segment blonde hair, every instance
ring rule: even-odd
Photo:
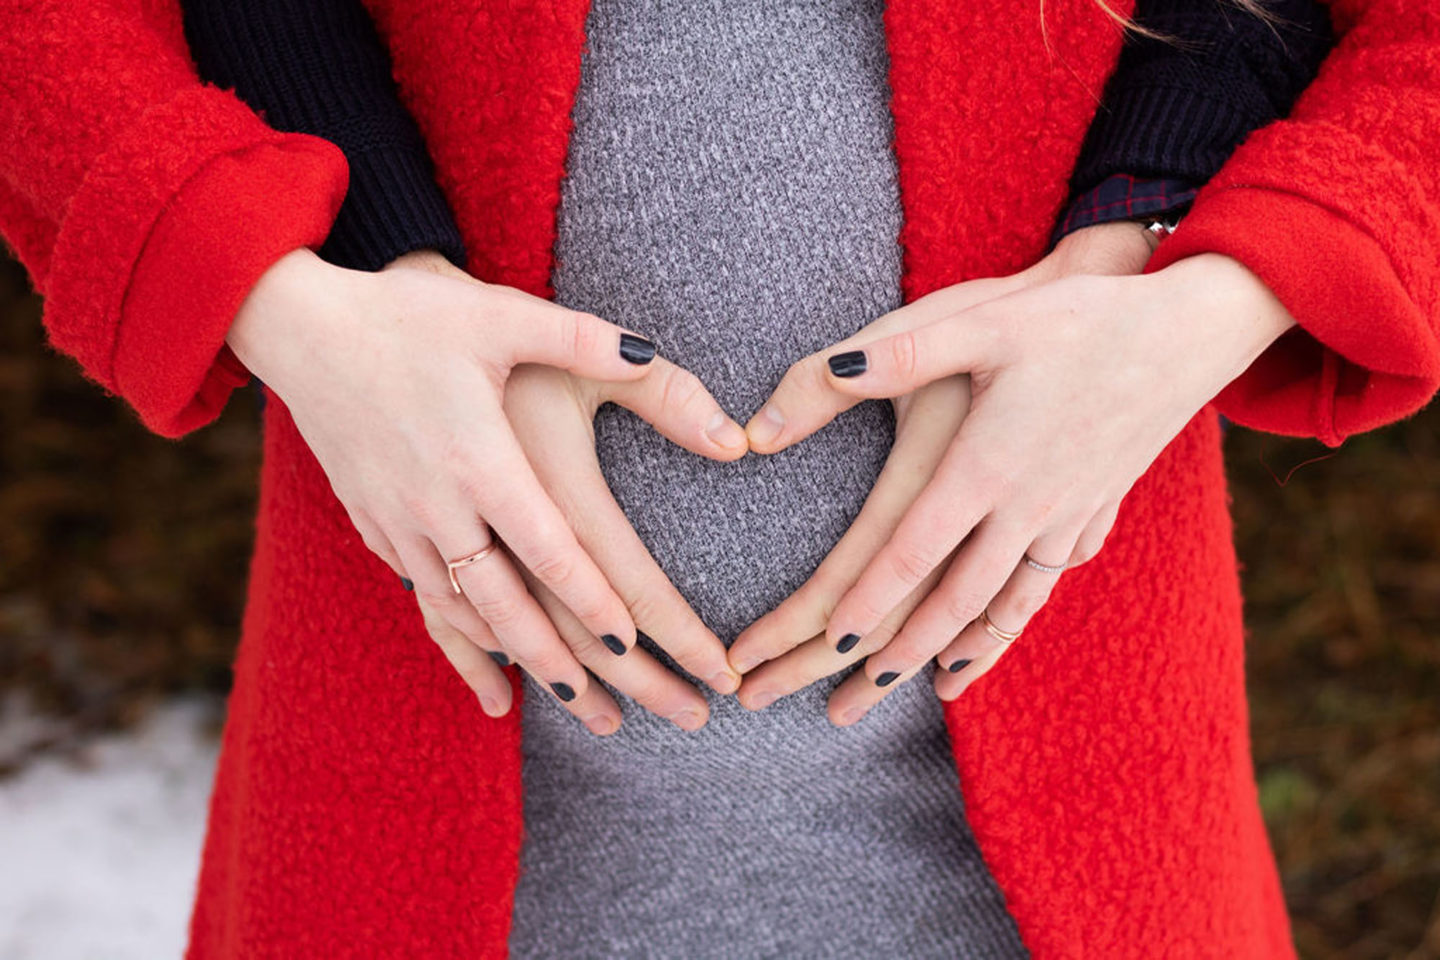
[[[1101,10],[1127,34],[1132,34],[1163,42],[1178,43],[1183,46],[1183,42],[1172,36],[1145,27],[1119,13],[1104,0],[1094,0]],[[1213,0],[1213,2],[1232,5],[1265,22],[1273,29],[1279,21],[1275,14],[1264,6],[1264,0]],[[1044,25],[1044,8],[1045,0],[1040,0],[1042,30]]]

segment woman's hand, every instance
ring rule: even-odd
[[[956,285],[917,300],[847,341],[795,364],[771,399],[785,425],[772,440],[761,433],[765,410],[749,424],[752,448],[769,453],[799,440],[863,397],[898,396],[969,371],[974,398],[967,418],[935,451],[894,475],[911,477],[913,495],[889,477],[898,457],[910,459],[897,406],[897,446],[856,525],[807,585],[744,633],[730,652],[736,666],[777,655],[822,622],[825,634],[745,677],[740,699],[753,707],[868,655],[866,665],[832,695],[829,714],[836,723],[853,722],[933,655],[962,673],[937,672],[936,692],[950,700],[991,667],[1006,647],[976,620],[983,609],[1003,631],[1020,631],[1049,595],[1057,578],[1021,562],[1026,552],[1042,564],[1082,563],[1099,550],[1125,492],[1196,411],[1294,321],[1252,274],[1226,258],[1195,258],[1152,277],[1133,277],[1149,255],[1148,239],[1134,224],[1113,224],[1073,233],[1045,261],[1014,277]],[[842,354],[838,374],[826,360]],[[883,323],[885,336],[868,336]]]
[[[666,634],[667,648],[687,670],[730,691],[738,684],[717,638],[654,595],[653,571],[602,570],[544,484],[505,412],[510,383],[526,381],[537,370],[559,373],[531,397],[557,416],[584,417],[578,398],[609,384],[615,397],[699,454],[730,460],[745,453],[745,437],[692,375],[655,356],[652,344],[603,320],[509,288],[482,283],[425,255],[410,256],[378,274],[342,270],[301,249],[286,256],[267,272],[242,306],[227,339],[239,358],[284,402],[366,545],[414,585],[429,630],[492,717],[508,712],[512,688],[497,664],[478,649],[505,651],[599,733],[618,727],[618,708],[585,668],[613,675],[640,700],[683,714],[698,702],[703,725],[705,698],[672,675],[662,684],[645,665],[655,661],[635,649],[636,628],[630,605],[645,598],[641,613],[686,625]],[[557,423],[552,459],[580,478],[594,446],[571,448],[576,432]],[[528,574],[574,617],[562,633],[524,581]],[[455,572],[463,593],[454,592],[445,560],[466,557],[497,541],[498,550]],[[454,641],[459,633],[476,649],[466,651]]]

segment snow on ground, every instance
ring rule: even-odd
[[[168,960],[182,955],[217,747],[204,728],[219,707],[207,700],[184,700],[162,707],[134,732],[97,738],[82,749],[78,758],[35,760],[11,778],[0,780],[0,958],[7,960]]]

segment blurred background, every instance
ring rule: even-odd
[[[177,957],[182,946],[232,651],[239,634],[255,508],[259,422],[254,389],[236,393],[221,420],[177,442],[148,433],[124,404],[83,379],[74,363],[46,347],[39,308],[21,268],[0,256],[0,863],[0,958]],[[1252,734],[1263,808],[1278,857],[1300,952],[1308,960],[1440,960],[1440,403],[1417,416],[1330,450],[1317,443],[1231,429],[1226,451],[1246,594]]]

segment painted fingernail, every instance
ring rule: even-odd
[[[413,591],[414,587],[413,581],[404,577],[400,578],[402,587],[407,591]]]
[[[973,661],[970,659],[962,658],[957,660],[948,667],[948,672],[954,673],[958,672]]]
[[[747,432],[753,442],[759,444],[766,444],[774,441],[782,432],[786,421],[777,408],[767,404],[750,422],[747,427]]]
[[[705,719],[700,713],[690,710],[683,710],[671,716],[671,721],[684,730],[693,731],[700,729],[705,724]]]
[[[875,682],[877,686],[884,687],[890,685],[901,675],[897,672],[893,671],[885,671],[875,678]]]
[[[600,637],[603,644],[615,655],[622,655],[626,653],[628,649],[618,636],[606,633]]]
[[[505,653],[498,651],[488,651],[489,655],[495,663],[501,666],[507,666],[511,663],[508,657]]]
[[[853,633],[848,633],[841,638],[836,645],[836,649],[839,653],[844,654],[850,652],[860,641],[860,635]]]
[[[550,684],[551,688],[559,699],[566,702],[572,701],[576,695],[574,689],[569,685],[562,682],[555,682]]]
[[[629,333],[622,333],[620,337],[620,344],[619,351],[622,358],[633,364],[640,365],[647,364],[652,361],[656,354],[656,346],[652,341]]]
[[[602,715],[588,718],[583,721],[584,725],[593,733],[600,736],[606,736],[618,729],[618,725],[612,717]]]
[[[827,362],[832,373],[837,377],[848,378],[857,376],[865,373],[868,367],[865,351],[855,350],[834,355],[828,358]]]
[[[722,411],[716,411],[707,424],[705,432],[712,442],[722,447],[728,448],[741,446],[747,443],[747,436],[743,428]]]

